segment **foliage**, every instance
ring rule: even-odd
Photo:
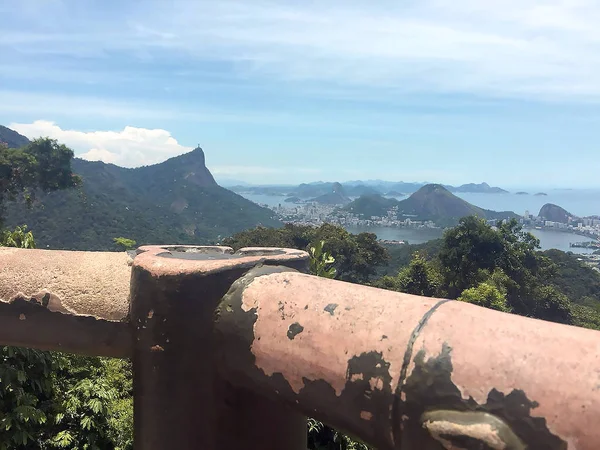
[[[472,216],[461,219],[458,226],[446,231],[440,245],[436,243],[434,249],[439,248],[438,252],[427,259],[421,254],[417,253],[411,262],[395,276],[385,276],[372,284],[379,287],[404,292],[430,296],[444,296],[451,299],[458,299],[494,309],[557,322],[578,324],[583,323],[594,324],[600,317],[592,304],[599,304],[588,295],[586,308],[579,308],[575,317],[572,307],[564,291],[569,284],[569,271],[590,283],[588,288],[577,288],[578,293],[600,294],[600,290],[595,283],[597,274],[581,266],[570,256],[559,251],[564,264],[556,264],[553,259],[558,259],[555,252],[545,253],[538,251],[539,241],[529,233],[523,231],[515,220],[507,221],[493,228],[485,220]]]
[[[508,307],[518,314],[570,324],[572,320],[570,309],[564,305],[564,299],[556,289],[550,289],[550,279],[556,271],[556,267],[549,258],[538,252],[539,242],[532,234],[523,231],[519,224],[514,219],[501,224],[495,229],[488,225],[484,220],[471,216],[462,219],[457,227],[447,231],[444,236],[444,243],[438,257],[443,271],[444,283],[450,298],[458,298],[466,289],[475,288],[488,281],[506,296]],[[468,291],[471,296],[474,291]],[[483,285],[482,290],[488,289]]]
[[[21,448],[35,448],[36,443],[44,432],[48,416],[51,410],[53,389],[52,378],[53,362],[50,353],[35,350],[12,347],[0,347],[0,450],[5,450]]]
[[[375,282],[373,286],[407,293],[417,295],[432,297],[442,295],[441,289],[442,287],[442,277],[438,268],[434,266],[431,262],[426,260],[424,256],[416,251],[409,266],[403,269],[394,277],[386,276]]]
[[[245,247],[260,246],[287,247],[310,251],[310,246],[315,246],[321,241],[325,242],[321,250],[335,259],[333,266],[336,270],[336,278],[345,281],[360,283],[366,283],[377,271],[377,267],[386,263],[388,259],[387,251],[377,241],[376,235],[372,233],[362,233],[355,235],[336,225],[327,224],[317,227],[288,224],[281,228],[275,229],[260,227],[242,232],[223,240],[223,244],[237,249]]]
[[[6,146],[0,146],[0,207],[4,207],[6,201],[12,201],[22,197],[29,206],[33,202],[37,191],[50,192],[81,185],[81,178],[73,174],[71,168],[71,161],[73,157],[73,151],[55,140],[47,138],[41,138],[33,141],[21,148],[13,149]],[[2,216],[0,216],[0,224],[2,221]]]
[[[498,288],[491,284],[486,282],[483,282],[474,287],[464,290],[458,300],[463,301],[487,308],[505,312],[510,312],[510,308],[507,304],[506,297]]]
[[[135,240],[130,239],[122,237],[116,237],[118,238],[113,238],[113,240],[118,249],[123,251],[130,250],[135,248],[137,244]]]
[[[327,278],[335,278],[336,272],[335,268],[331,266],[336,260],[328,253],[323,251],[323,248],[325,241],[320,240],[315,245],[310,247],[309,255],[310,257],[310,272],[317,276]]]
[[[70,355],[54,354],[57,368],[55,379],[55,399],[57,412],[54,416],[55,431],[49,441],[51,447],[65,449],[97,449],[112,448],[122,450],[132,448],[132,378],[131,367],[128,361]]]
[[[28,249],[32,249],[36,248],[35,240],[31,231],[27,231],[27,225],[23,225],[21,226],[17,226],[13,231],[7,230],[0,231],[0,246],[22,248]]]
[[[389,255],[389,263],[379,268],[378,275],[382,276],[387,275],[395,275],[403,268],[409,265],[415,252],[417,252],[427,260],[436,259],[443,243],[443,239],[434,239],[424,243],[418,244],[383,244]]]
[[[600,273],[578,260],[574,254],[557,250],[548,250],[542,253],[551,260],[556,266],[556,270],[551,279],[551,284],[562,292],[573,302],[582,304],[591,299],[600,304]]]
[[[23,201],[6,204],[6,226],[12,226],[25,222],[36,231],[37,245],[58,249],[83,250],[114,250],[113,237],[124,236],[136,241],[139,245],[171,241],[181,244],[211,244],[226,236],[260,225],[277,227],[283,225],[274,218],[273,212],[215,184],[211,185],[198,184],[197,171],[206,167],[185,159],[185,154],[157,165],[133,169],[127,169],[104,163],[86,161],[75,158],[72,162],[73,170],[84,179],[81,189],[38,194],[35,203],[39,206],[30,210],[23,208]]]

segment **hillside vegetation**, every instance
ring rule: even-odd
[[[158,164],[134,169],[123,168],[101,162],[91,162],[75,158],[72,162],[72,170],[82,178],[82,185],[78,190],[60,191],[36,195],[35,208],[25,208],[23,202],[7,204],[5,222],[8,227],[26,224],[36,232],[36,239],[40,247],[86,250],[103,250],[113,248],[113,237],[126,236],[141,244],[162,243],[168,241],[180,243],[213,243],[228,235],[259,225],[274,226],[281,225],[270,210],[263,208],[232,192],[217,185],[206,165],[203,150],[198,148],[193,151]]]

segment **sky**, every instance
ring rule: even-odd
[[[450,183],[485,182],[503,187],[599,188],[600,62],[600,5],[596,0],[478,0],[330,1],[52,0],[0,1],[0,123],[29,137],[50,136],[70,146],[78,157],[132,167],[157,163],[200,146],[204,149],[208,166],[218,180],[267,184],[376,179]]]

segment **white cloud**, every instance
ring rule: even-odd
[[[31,22],[30,32],[16,22],[15,28],[4,27],[2,44],[31,55],[67,55],[105,59],[116,52],[147,61],[159,61],[167,55],[190,66],[199,63],[224,63],[240,77],[264,77],[292,82],[313,81],[401,90],[460,92],[493,95],[561,99],[574,96],[581,99],[600,95],[600,3],[592,0],[443,0],[360,2],[350,1],[312,2],[176,1],[166,3],[161,1],[149,2],[142,10],[124,2],[114,10],[101,12],[105,20],[99,21],[96,9],[77,9],[77,2],[63,2],[78,13],[77,20],[72,20],[69,15],[41,6],[32,13],[23,7],[18,16]],[[22,0],[23,5],[32,4],[32,0]]]
[[[49,137],[55,139],[73,149],[78,157],[93,161],[101,161],[118,165],[124,167],[136,167],[158,163],[175,156],[191,151],[191,147],[182,146],[171,135],[168,131],[161,129],[150,129],[127,126],[122,131],[92,131],[88,132],[73,130],[64,130],[52,122],[39,120],[29,124],[21,123],[12,123],[8,127],[32,139],[39,137]]]

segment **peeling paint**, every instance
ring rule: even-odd
[[[148,313],[147,317],[148,319],[152,319],[154,314],[154,311],[151,309]]]
[[[150,348],[152,352],[156,352],[160,351],[160,352],[164,351],[164,348],[162,346],[158,345],[155,345]]]
[[[288,339],[293,340],[296,336],[304,331],[304,327],[297,322],[291,324],[288,329],[287,334]]]
[[[447,449],[461,448],[470,449],[477,448],[495,450],[525,450],[526,447],[505,422],[491,414],[483,412],[438,411],[424,413],[421,419],[424,428],[437,440],[444,444]]]
[[[324,311],[328,312],[332,317],[334,314],[335,309],[338,307],[338,304],[334,303],[329,303],[324,309]]]
[[[19,320],[26,320],[26,318],[25,314],[21,313],[19,316]]]
[[[372,420],[373,416],[373,415],[371,412],[362,410],[360,414],[361,419],[369,421]]]
[[[528,399],[524,392],[516,389],[506,395],[492,388],[488,394],[486,403],[481,404],[471,397],[464,399],[459,388],[454,384],[451,377],[453,369],[451,355],[452,349],[444,343],[439,354],[426,359],[425,350],[421,350],[415,355],[413,371],[401,388],[404,395],[403,400],[395,406],[393,414],[397,419],[395,425],[404,425],[401,433],[409,436],[401,438],[399,432],[394,435],[395,442],[405,439],[411,439],[416,442],[420,437],[419,431],[415,429],[415,419],[421,417],[425,422],[438,421],[438,425],[430,423],[425,426],[438,441],[453,444],[449,448],[457,448],[494,450],[498,449],[515,450],[567,450],[567,443],[559,437],[551,433],[547,426],[545,418],[532,416],[530,411],[537,406],[536,402]],[[476,425],[491,425],[506,446],[501,447],[489,432],[483,440],[484,429]],[[398,419],[407,416],[408,420]]]

